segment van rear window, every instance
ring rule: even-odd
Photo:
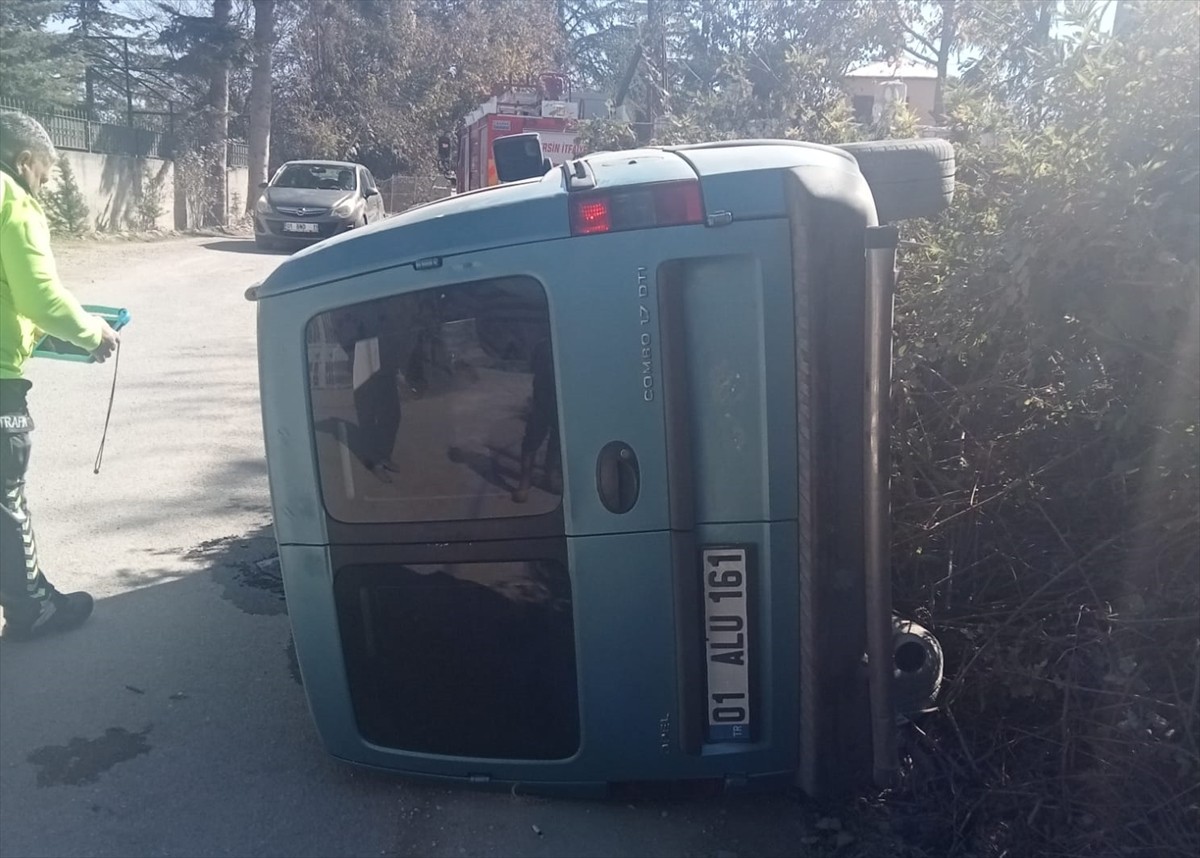
[[[307,329],[310,397],[323,495],[328,513],[339,521],[371,523],[463,520],[541,515],[556,510],[561,501],[561,461],[558,434],[558,412],[548,309],[543,286],[529,277],[511,277],[458,284],[349,305],[314,316]]]

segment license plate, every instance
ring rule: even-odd
[[[747,619],[748,567],[746,549],[734,548],[705,548],[702,553],[704,592],[707,678],[708,742],[747,741],[751,739],[751,707],[749,683],[749,633]]]
[[[308,222],[285,222],[283,228],[285,232],[310,233],[317,233],[319,230],[319,224]]]

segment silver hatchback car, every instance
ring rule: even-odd
[[[263,192],[255,206],[255,241],[260,248],[283,248],[312,243],[383,218],[385,214],[381,195],[369,170],[360,164],[347,161],[289,161],[281,166],[270,182],[261,185]]]

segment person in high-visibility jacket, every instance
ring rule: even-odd
[[[47,580],[40,567],[25,491],[33,425],[26,399],[32,383],[24,378],[24,367],[43,332],[91,352],[96,361],[104,361],[115,351],[119,337],[105,321],[84,311],[77,300],[59,281],[50,246],[48,221],[36,195],[54,168],[57,153],[45,129],[28,115],[4,109],[0,113],[0,490],[0,602],[5,614],[4,640],[28,640],[78,627],[92,614],[93,600],[87,592],[61,593]]]

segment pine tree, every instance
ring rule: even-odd
[[[82,192],[79,187],[66,154],[60,154],[58,163],[59,173],[55,188],[42,191],[41,198],[52,232],[65,235],[81,235],[89,229],[89,210]]]
[[[159,35],[160,44],[179,55],[168,65],[177,74],[191,79],[199,97],[195,107],[201,121],[195,131],[194,141],[206,165],[209,188],[206,209],[202,216],[204,225],[227,223],[227,170],[226,142],[228,137],[230,112],[230,70],[242,64],[249,44],[236,23],[231,20],[232,0],[212,0],[212,16],[195,16],[171,12],[170,22]]]
[[[77,89],[79,62],[64,35],[45,32],[45,24],[62,12],[63,0],[0,0],[0,97],[17,98],[36,103],[70,105],[78,101]]]

